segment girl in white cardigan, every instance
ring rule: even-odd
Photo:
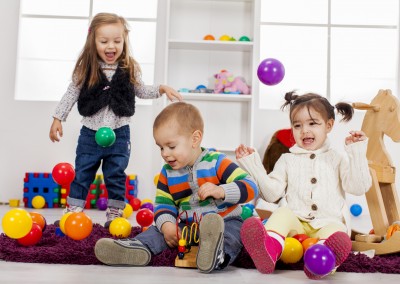
[[[346,103],[339,103],[332,107],[327,99],[319,95],[311,93],[300,96],[292,92],[285,94],[286,103],[281,108],[290,107],[290,118],[293,134],[296,144],[290,148],[290,153],[283,154],[275,165],[273,171],[267,175],[257,151],[244,145],[240,145],[235,151],[237,160],[242,167],[250,173],[259,185],[260,196],[268,202],[276,202],[282,198],[286,205],[275,210],[264,226],[259,218],[253,217],[246,220],[241,230],[241,238],[257,269],[262,273],[272,273],[283,250],[285,237],[292,233],[306,234],[310,237],[319,238],[319,242],[330,248],[336,258],[336,268],[347,258],[351,250],[351,241],[348,234],[350,228],[346,221],[346,215],[345,192],[356,195],[361,195],[368,191],[371,185],[371,178],[369,173],[368,162],[366,158],[367,138],[362,131],[350,131],[349,136],[345,138],[345,150],[348,157],[343,156],[330,147],[327,135],[332,130],[335,119],[335,108],[343,117],[343,121],[349,121],[352,117],[354,111],[351,105]],[[326,276],[314,273],[304,266],[304,272],[310,279],[318,279]]]

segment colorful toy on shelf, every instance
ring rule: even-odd
[[[213,35],[209,34],[208,34],[204,36],[203,40],[215,40],[215,37]]]
[[[219,40],[222,41],[229,41],[231,37],[229,35],[223,34],[225,35],[220,36]]]
[[[222,70],[222,71],[214,75],[215,81],[214,93],[229,93],[234,94],[232,93],[239,94],[250,94],[250,88],[246,83],[243,77],[234,77],[233,74],[225,70]]]
[[[246,36],[243,36],[239,38],[239,41],[244,41],[249,42],[250,40],[250,38]]]
[[[257,75],[259,79],[263,84],[271,86],[275,85],[281,82],[283,79],[285,75],[285,69],[283,65],[279,60],[272,58],[269,58],[262,60],[258,67],[257,71]]]
[[[96,131],[95,138],[96,143],[100,146],[104,147],[108,147],[114,144],[116,137],[115,132],[109,127],[101,127]]]

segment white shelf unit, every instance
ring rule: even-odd
[[[178,90],[184,88],[192,90],[201,84],[212,90],[215,84],[214,75],[223,70],[229,71],[235,76],[242,76],[255,91],[255,63],[257,59],[255,52],[255,40],[258,29],[255,19],[260,0],[167,0],[159,2],[159,13],[164,12],[162,25],[164,29],[164,54],[159,58],[163,58],[164,65],[161,69],[163,74],[162,78],[164,82]],[[184,100],[196,105],[202,113],[205,123],[203,146],[215,148],[232,156],[236,147],[241,143],[252,145],[254,95],[230,94],[196,93],[182,93]],[[236,41],[220,41],[219,38],[223,35],[227,35],[236,39]],[[213,35],[216,40],[202,40],[207,35]],[[251,41],[237,41],[243,36],[247,36]]]

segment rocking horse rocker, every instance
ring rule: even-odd
[[[367,148],[367,158],[369,162],[370,171],[372,179],[372,185],[370,189],[366,194],[366,198],[375,235],[378,242],[370,242],[371,238],[367,235],[356,235],[352,247],[352,251],[362,251],[374,249],[376,255],[400,252],[400,230],[390,234],[386,234],[389,227],[395,222],[400,220],[400,205],[395,185],[395,178],[396,172],[385,146],[383,139],[385,134],[395,142],[400,142],[400,101],[388,90],[380,90],[370,104],[360,103],[354,103],[353,108],[361,110],[367,110],[363,120],[362,128],[369,140]],[[387,239],[381,242],[384,235],[387,235]]]

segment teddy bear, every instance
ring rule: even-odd
[[[234,77],[233,74],[225,70],[223,70],[213,76],[216,78],[214,90],[214,93],[221,93],[242,94],[250,94],[250,86],[247,85],[243,77]]]

